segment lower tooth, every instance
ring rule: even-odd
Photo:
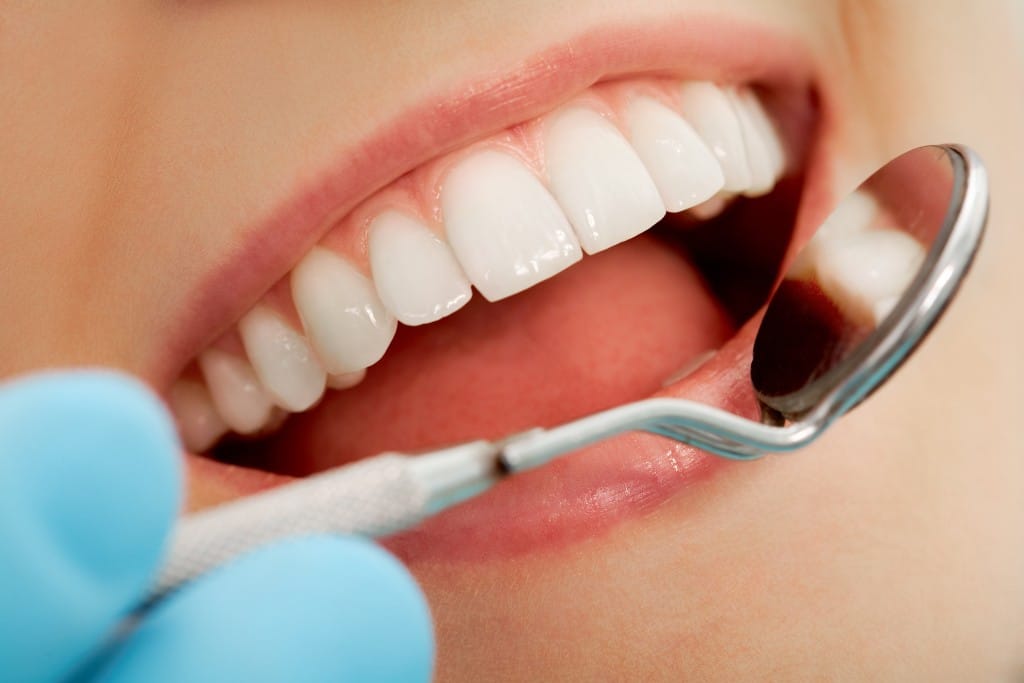
[[[228,427],[218,413],[206,388],[199,380],[181,379],[172,386],[168,396],[168,403],[178,423],[184,444],[191,453],[199,453],[208,449],[227,431]]]
[[[315,358],[306,340],[266,306],[256,306],[238,323],[238,329],[248,356],[265,390],[280,407],[292,412],[299,412],[307,409],[319,399],[323,392],[325,384],[325,373]]]
[[[705,221],[720,215],[736,196],[735,194],[726,192],[721,192],[710,199],[688,210],[693,217],[701,221]]]
[[[266,395],[253,369],[246,360],[217,349],[208,349],[199,355],[198,362],[214,405],[222,419],[232,430],[241,434],[248,434],[259,431],[271,415],[272,403]]]
[[[641,97],[629,104],[627,114],[633,145],[650,173],[669,212],[677,212],[697,205],[712,197],[722,188],[724,181],[722,169],[712,153],[693,129],[681,116],[654,99]]]
[[[355,386],[362,382],[366,375],[366,369],[354,372],[337,375],[328,375],[326,383],[328,388],[339,390],[347,389]]]

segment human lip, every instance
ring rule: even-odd
[[[467,558],[524,552],[546,545],[564,543],[606,527],[623,516],[650,509],[680,489],[703,481],[724,466],[723,462],[682,446],[667,446],[646,436],[635,436],[578,454],[540,472],[528,474],[469,504],[428,522],[423,527],[386,541],[396,552],[411,559],[435,554]],[[583,84],[625,73],[666,69],[684,72],[678,51],[651,40],[650,32],[644,32],[645,56],[615,61],[614,55],[636,49],[628,31],[611,40],[606,32],[578,40],[601,45],[567,67],[568,74],[552,76],[550,71],[513,79],[524,94],[513,107],[497,107],[485,96],[459,102],[443,117],[445,135],[432,130],[432,142],[406,149],[406,167],[508,121],[517,121],[567,98]],[[746,370],[754,331],[751,323],[704,366],[672,389],[672,394],[692,397],[755,418],[757,405],[750,400]],[[403,171],[376,171],[377,175],[362,173],[361,181],[327,202],[323,192],[308,192],[288,204],[267,226],[311,226],[305,240],[314,240],[329,216],[344,213],[383,181]],[[780,45],[780,49],[762,62],[731,54],[717,62],[715,74],[724,79],[740,81],[757,78],[776,83],[803,83],[809,73],[808,65],[795,58],[791,45]],[[230,497],[286,480],[218,468],[206,462],[195,467],[206,471]],[[366,143],[366,149],[384,149],[411,136],[407,129],[417,123],[415,114],[392,123],[387,134]],[[302,253],[295,231],[270,248]],[[223,311],[230,305],[213,295],[212,300]],[[234,266],[210,276],[225,279]],[[475,120],[476,132],[458,126]],[[264,235],[259,245],[265,249],[273,239]],[[727,32],[734,40],[739,29],[731,25]],[[335,183],[352,170],[334,173]],[[551,63],[551,57],[535,57],[536,61]],[[224,319],[233,320],[233,313],[223,313]],[[762,47],[772,42],[768,39],[757,42]]]

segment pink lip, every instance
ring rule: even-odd
[[[153,357],[147,374],[157,386],[165,386],[175,379],[189,360],[220,335],[281,278],[337,221],[375,190],[443,152],[548,111],[594,83],[627,74],[654,73],[733,82],[761,82],[779,89],[806,87],[813,75],[813,64],[799,43],[759,26],[719,16],[682,16],[647,25],[590,28],[555,45],[523,57],[503,72],[491,71],[425,99],[391,120],[384,121],[375,133],[351,148],[339,149],[336,163],[308,177],[314,178],[281,202],[275,211],[248,230],[236,251],[228,255],[192,288],[183,309],[169,316],[165,347]]]

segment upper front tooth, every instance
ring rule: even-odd
[[[545,159],[552,192],[566,213],[584,250],[592,254],[634,237],[653,225],[664,216],[665,209],[654,182],[635,151],[615,127],[596,112],[577,106],[555,115],[548,125],[545,141]]]
[[[221,350],[211,348],[203,352],[197,359],[214,404],[218,412],[228,426],[237,433],[246,434],[258,431],[270,417],[273,404],[266,395],[251,365],[245,360]]]
[[[381,302],[371,282],[347,261],[328,249],[317,247],[308,253],[292,271],[291,286],[294,303],[313,348],[329,374],[337,375],[359,371],[377,362],[384,354],[396,331],[397,323]]]
[[[889,313],[916,274],[925,257],[924,247],[901,229],[869,229],[848,234],[828,240],[817,255],[817,277],[822,290],[848,315],[862,324],[877,326]]]
[[[373,220],[369,233],[369,253],[373,280],[383,303],[399,321],[408,325],[419,325],[433,322],[456,311],[471,299],[471,287],[447,244],[421,223],[397,211],[387,211]]]
[[[517,293],[560,272],[581,258],[580,246],[561,208],[537,177],[522,163],[506,154],[486,149],[464,159],[451,168],[441,191],[441,205],[449,243],[471,281],[488,300],[494,301]]]
[[[733,192],[741,192],[748,189],[752,179],[746,156],[740,123],[728,96],[714,84],[706,82],[686,82],[681,89],[681,105],[683,115],[694,127],[720,164],[724,177],[724,189]]]
[[[640,97],[629,103],[626,115],[629,125],[631,142],[654,180],[667,210],[677,212],[699,204],[715,195],[723,186],[724,179],[722,168],[700,137],[682,117],[656,100],[646,97]]]
[[[281,407],[292,412],[299,412],[307,409],[319,399],[325,388],[326,373],[314,357],[309,345],[303,337],[276,314],[264,305],[258,305],[242,318],[238,325],[239,332],[248,357],[267,394]]]
[[[178,422],[184,444],[191,453],[199,453],[206,450],[226,432],[228,427],[218,413],[208,391],[202,382],[192,379],[180,379],[172,386],[168,396],[168,402],[172,411]]]

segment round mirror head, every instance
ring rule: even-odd
[[[979,159],[966,148],[955,146],[930,146],[913,149],[883,166],[838,205],[791,264],[768,305],[754,345],[750,378],[769,422],[807,418],[828,421],[849,410],[881,384],[924,337],[945,308],[966,272],[981,238],[987,207],[987,182]]]

